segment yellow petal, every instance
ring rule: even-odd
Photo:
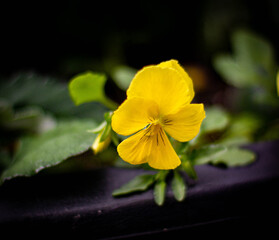
[[[152,167],[158,169],[173,169],[180,165],[181,162],[168,139],[168,138],[160,125],[151,125],[146,129],[141,131],[128,138],[120,143],[117,149],[120,156],[123,160],[132,164],[137,164],[148,163]]]
[[[172,60],[174,59],[167,61],[159,63],[157,66],[164,68],[171,68],[177,70],[181,75],[184,80],[185,80],[189,90],[188,94],[189,96],[189,102],[187,103],[190,103],[194,97],[194,91],[193,84],[192,80],[186,72],[180,65],[177,60]]]
[[[121,135],[127,136],[132,134],[144,128],[145,127],[156,118],[158,117],[158,106],[154,101],[146,99],[138,98],[131,98],[124,101],[118,109],[114,113],[112,117],[112,129],[116,132]]]
[[[188,141],[194,138],[198,133],[202,122],[205,117],[205,113],[203,104],[188,104],[177,112],[177,113],[169,115],[164,116],[161,121],[163,125],[164,130],[171,136],[175,139],[182,142]]]
[[[182,77],[177,70],[170,68],[163,68],[156,66],[150,66],[144,68],[138,72],[132,81],[127,91],[127,95],[128,99],[135,97],[140,97],[146,99],[152,100],[157,103],[159,107],[159,111],[161,115],[171,114],[177,112],[183,105],[188,104],[190,100],[189,89],[186,83]]]
[[[151,127],[149,126],[148,128],[140,131],[124,140],[118,145],[117,150],[120,157],[125,161],[131,164],[135,165],[145,163],[148,161],[148,157],[149,157],[152,145],[150,143],[150,138],[147,137],[148,134],[150,134]]]
[[[173,148],[167,136],[164,131],[160,125],[156,125],[158,126],[157,134],[153,137],[152,142],[152,150],[148,159],[148,163],[152,168],[164,170],[170,169],[174,169],[179,166],[181,162],[179,158]]]
[[[105,140],[101,142],[100,140],[101,136],[101,134],[98,134],[98,135],[95,140],[91,147],[95,155],[105,150],[109,145],[111,141],[111,137],[109,133],[109,135]]]

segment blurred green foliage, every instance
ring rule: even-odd
[[[86,132],[86,130],[93,128],[102,121],[107,108],[96,102],[86,103],[76,107],[69,94],[67,84],[56,79],[31,73],[21,73],[2,83],[0,89],[0,129],[1,133],[0,140],[0,167],[1,181],[17,176],[28,176],[36,173],[44,169],[58,164],[68,158],[77,154],[80,154],[88,150],[95,138],[95,134]]]
[[[99,104],[93,103],[84,104],[76,107],[71,98],[68,91],[67,82],[63,82],[59,79],[57,79],[47,76],[43,76],[33,73],[19,73],[10,79],[6,79],[6,81],[1,81],[0,90],[0,99],[6,106],[10,106],[11,110],[16,111],[27,106],[34,106],[41,109],[44,113],[48,113],[57,118],[66,118],[70,117],[83,118],[93,118],[98,121],[102,121],[104,112],[105,112],[106,108]]]
[[[13,161],[3,172],[0,179],[0,183],[8,179],[19,176],[30,176],[35,174],[45,168],[57,165],[68,158],[86,151],[91,146],[93,141],[94,141],[95,135],[87,132],[87,129],[96,125],[93,120],[78,120],[76,121],[62,121],[58,123],[56,127],[39,136],[25,137],[21,139],[19,148],[14,156]]]
[[[255,130],[257,130],[254,135],[254,140],[258,140],[279,139],[279,134],[278,130],[279,124],[279,100],[277,92],[276,80],[276,76],[278,69],[278,65],[275,58],[274,50],[271,44],[265,39],[252,32],[245,30],[238,30],[233,33],[231,38],[233,54],[218,54],[213,59],[213,65],[224,81],[237,89],[234,92],[234,98],[230,100],[231,104],[235,111],[243,113],[239,120],[242,124],[246,123],[247,127],[251,133]],[[243,132],[246,129],[239,129],[236,123],[235,128],[230,134],[237,131]],[[255,125],[260,125],[260,127],[255,129]]]
[[[113,69],[111,73],[112,77],[112,78],[119,88],[125,91],[127,90],[131,82],[137,71],[136,69],[123,65],[119,65],[114,68]]]
[[[274,96],[276,83],[275,82],[277,69],[277,65],[275,61],[274,50],[268,41],[250,32],[242,30],[234,32],[231,39],[232,43],[233,55],[225,54],[217,55],[214,59],[214,65],[216,69],[227,82],[232,85],[239,88],[252,88],[261,87],[266,92],[262,93],[270,96],[263,99],[267,103],[279,104],[276,98],[273,102],[269,102],[268,99]]]

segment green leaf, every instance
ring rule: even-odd
[[[201,148],[195,150],[191,153],[190,158],[193,163],[193,165],[198,165],[207,164],[211,162],[212,160],[217,158],[218,157],[223,155],[227,150],[228,149],[224,146],[220,145],[208,145],[210,146],[205,146]]]
[[[59,88],[63,85],[57,83],[55,80],[49,77],[42,77],[32,73],[21,73],[12,78],[10,81],[8,80],[3,83],[0,88],[0,96],[5,99],[9,101],[13,105],[17,105],[28,104],[36,102],[43,104],[54,96],[59,96],[61,93],[61,89],[63,92],[63,88]]]
[[[203,122],[201,127],[201,131],[206,132],[211,132],[218,131],[222,130],[228,126],[230,119],[228,114],[223,108],[216,106],[212,106],[214,107],[210,107],[206,108],[206,117]]]
[[[250,137],[243,135],[231,135],[223,138],[218,141],[215,142],[215,144],[219,144],[225,147],[239,146],[242,145],[246,144],[251,143],[252,139]]]
[[[233,55],[228,55],[220,54],[214,57],[213,64],[217,72],[222,76],[225,81],[234,86],[240,88],[251,88],[260,87],[262,93],[266,90],[273,93],[274,87],[274,80],[276,73],[276,64],[272,46],[270,45],[268,41],[257,35],[248,31],[238,30],[232,35]]]
[[[27,106],[34,106],[42,108],[45,111],[49,112],[56,117],[74,117],[91,118],[97,121],[102,121],[104,113],[107,109],[103,105],[94,102],[82,104],[77,107],[73,102],[68,91],[67,85],[55,79],[49,77],[45,77],[32,73],[21,73],[11,79],[8,79],[0,83],[0,99],[5,101],[12,108],[18,109]]]
[[[162,206],[164,204],[165,198],[166,187],[166,183],[164,180],[160,180],[156,182],[154,188],[154,193],[153,191],[155,203],[159,206]]]
[[[264,70],[269,71],[273,67],[274,59],[273,49],[269,42],[264,39],[256,34],[245,30],[236,30],[232,36],[232,42],[235,56],[238,61],[242,63],[250,63],[256,66],[263,66]]]
[[[268,125],[266,130],[265,128],[265,132],[261,135],[261,141],[265,141],[278,140],[279,138],[279,124],[278,119],[276,122],[276,120],[273,122],[269,122],[269,127]]]
[[[120,89],[125,90],[123,91],[127,90],[130,84],[130,83],[135,75],[137,71],[136,69],[126,66],[118,66],[113,70],[112,74],[112,78]]]
[[[254,152],[250,151],[250,150],[233,147],[234,148],[230,148],[225,152],[224,152],[218,156],[214,157],[211,162],[216,165],[219,164],[224,164],[229,167],[244,166],[251,163],[255,160],[256,156]]]
[[[216,165],[221,164],[227,165],[225,166],[229,167],[242,166],[252,163],[255,159],[255,154],[249,150],[239,148],[234,146],[230,147],[224,146],[226,145],[212,145],[203,147],[199,149],[194,150],[191,154],[190,157],[194,165],[210,164],[209,163]]]
[[[35,174],[42,170],[42,169],[56,165],[60,163],[64,160],[72,156],[79,154],[88,150],[94,141],[95,135],[86,131],[96,125],[95,122],[87,120],[77,120],[75,121],[65,121],[58,123],[57,127],[48,131],[41,135],[36,137],[31,137],[22,139],[20,148],[14,157],[13,162],[3,173],[0,179],[0,182],[19,176],[30,176]]]
[[[129,182],[120,187],[120,188],[113,191],[112,195],[115,197],[132,193],[146,190],[153,184],[155,180],[154,175],[146,174],[141,175],[137,176]]]
[[[258,83],[258,76],[256,72],[249,66],[248,67],[246,63],[242,64],[239,64],[235,59],[228,55],[221,54],[214,56],[213,63],[214,67],[216,70],[228,84],[232,85],[239,88],[254,86],[256,79]]]
[[[21,107],[25,105],[39,106],[47,110],[55,113],[59,113],[65,109],[71,108],[74,106],[69,96],[67,88],[65,84],[63,84],[56,79],[49,77],[43,77],[33,73],[22,73],[4,82],[0,88],[0,97],[7,100],[11,105]]]
[[[6,123],[5,126],[8,129],[27,130],[31,130],[36,131],[40,123],[43,118],[43,112],[41,109],[33,107],[29,107],[18,110],[14,114],[13,119]]]
[[[262,120],[256,115],[245,113],[241,113],[243,114],[235,115],[232,119],[230,125],[228,129],[224,134],[222,138],[217,142],[227,146],[234,145],[238,145],[246,143],[248,143],[254,140],[254,135],[262,125]]]
[[[182,201],[184,200],[186,196],[186,192],[187,188],[183,178],[181,176],[178,172],[179,171],[174,171],[174,174],[171,185],[174,196],[177,201]]]
[[[12,107],[7,101],[0,99],[0,125],[5,124],[7,122],[11,121],[13,119],[13,115],[14,115]]]
[[[5,130],[2,137],[6,139],[10,137],[16,138],[21,135],[25,133],[35,133],[39,134],[47,130],[49,130],[55,126],[55,122],[54,118],[49,115],[46,115],[42,109],[37,107],[24,107],[16,110],[16,111],[4,104],[0,102],[0,126]]]
[[[79,105],[83,103],[96,101],[101,103],[108,107],[109,108],[114,109],[118,106],[115,103],[106,97],[104,89],[105,83],[107,79],[105,75],[101,74],[93,73],[89,71],[84,73],[80,74],[72,79],[71,80],[69,84],[69,91],[71,96],[73,100],[76,105]]]

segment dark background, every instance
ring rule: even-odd
[[[242,27],[254,31],[268,39],[274,46],[278,55],[278,51],[279,9],[279,1],[275,0],[255,1],[231,0],[232,1],[212,0],[180,1],[126,1],[122,3],[118,1],[73,1],[57,1],[53,4],[49,1],[10,1],[1,6],[1,43],[0,47],[1,67],[0,73],[2,79],[20,71],[36,71],[37,73],[57,76],[66,79],[79,72],[90,69],[97,71],[102,71],[111,65],[120,63],[129,65],[138,69],[149,64],[154,64],[173,58],[177,59],[182,63],[198,63],[211,67],[212,56],[216,53],[230,50],[230,35],[235,28]]]

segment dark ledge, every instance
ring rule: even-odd
[[[58,231],[62,233],[89,233],[92,238],[121,238],[126,237],[138,239],[156,239],[162,235],[168,237],[184,235],[185,239],[192,234],[198,235],[206,233],[213,234],[225,231],[230,234],[248,232],[256,234],[263,231],[267,233],[276,230],[279,210],[278,184],[279,180],[279,141],[254,144],[246,147],[255,151],[257,155],[257,160],[249,166],[226,169],[207,165],[195,167],[199,178],[197,182],[188,181],[188,194],[186,200],[180,203],[174,200],[171,190],[167,190],[167,197],[163,207],[158,207],[153,200],[153,194],[151,190],[147,192],[116,199],[111,196],[112,191],[142,172],[144,170],[111,168],[101,169],[83,173],[77,173],[58,175],[39,175],[29,178],[19,178],[6,182],[0,188],[0,232],[20,233],[24,232],[32,234],[34,231],[44,233],[53,233]]]

